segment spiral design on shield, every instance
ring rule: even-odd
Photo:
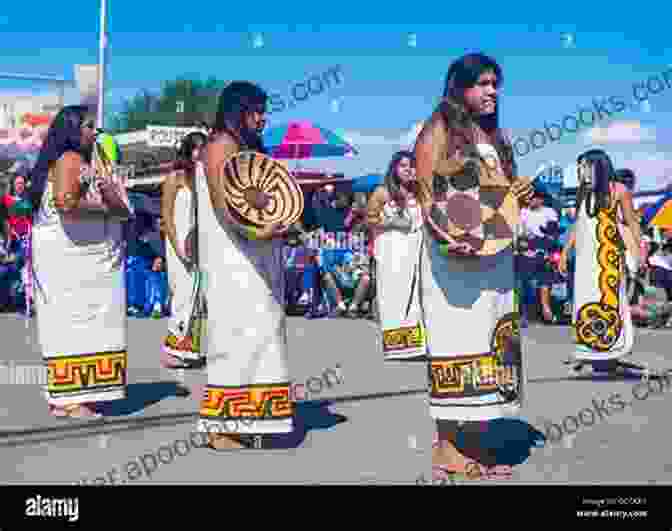
[[[234,212],[244,220],[257,226],[263,226],[279,222],[290,225],[301,217],[304,207],[304,201],[301,189],[285,165],[263,154],[251,151],[238,153],[225,161],[218,171],[218,180],[223,189],[227,201]],[[271,198],[262,209],[256,208],[249,200],[255,192],[263,192]]]

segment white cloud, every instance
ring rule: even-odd
[[[379,145],[377,146],[397,144],[397,140],[378,135],[367,135],[367,134],[355,131],[348,131],[342,136],[345,140],[356,147],[364,146]]]
[[[587,131],[584,135],[584,140],[589,143],[635,143],[656,140],[655,129],[643,127],[639,121],[618,121],[610,124],[606,127],[595,127]]]
[[[370,135],[356,131],[347,131],[343,134],[343,138],[348,142],[352,144],[356,147],[363,146],[397,146],[401,148],[412,148],[420,131],[421,131],[424,122],[417,122],[408,130],[403,132],[397,137],[389,137],[378,135]]]

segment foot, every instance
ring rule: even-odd
[[[182,360],[165,352],[161,352],[161,364],[164,368],[171,369],[177,369],[186,368],[187,366]]]
[[[210,433],[208,438],[209,442],[208,447],[212,449],[221,451],[232,450],[239,450],[248,448],[241,441],[241,437],[234,434],[214,434]]]
[[[359,313],[358,307],[355,305],[351,305],[348,309],[346,315],[346,316],[350,318],[354,318],[358,317]]]
[[[444,445],[433,443],[432,462],[433,468],[438,468],[448,474],[463,476],[466,479],[478,479],[487,476],[487,468],[475,460],[468,458],[451,445]]]
[[[337,306],[337,313],[343,315],[341,314],[345,314],[347,312],[347,308],[344,302],[341,301]]]
[[[49,411],[50,415],[51,415],[58,418],[67,418],[68,416],[68,412],[64,409],[66,408],[50,405],[49,406]]]
[[[87,419],[100,418],[103,416],[96,411],[95,404],[79,404],[75,405],[69,406],[64,407],[68,418],[81,419]]]

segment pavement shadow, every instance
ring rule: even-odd
[[[329,408],[333,403],[329,401],[307,401],[298,403],[295,405],[294,428],[294,432],[287,434],[276,434],[269,436],[268,449],[276,450],[285,449],[292,449],[300,447],[304,442],[309,432],[315,430],[323,430],[332,428],[349,420],[345,416],[331,412]]]
[[[458,433],[456,444],[459,450],[466,455],[470,454],[470,449],[479,447],[486,451],[489,463],[484,463],[488,466],[501,465],[515,466],[524,463],[531,455],[531,448],[536,448],[545,444],[546,440],[544,434],[526,422],[518,419],[503,418],[481,423],[475,423],[471,430],[467,427]]]
[[[621,375],[598,374],[560,377],[538,378],[528,379],[528,383],[552,383],[585,381],[586,382],[635,382],[643,380],[641,376],[635,373],[625,373]]]
[[[178,390],[176,382],[154,382],[152,383],[141,383],[129,384],[127,387],[127,398],[124,400],[120,400],[108,402],[101,402],[98,409],[106,417],[128,416],[141,411],[152,405],[157,403],[166,398],[176,396]]]

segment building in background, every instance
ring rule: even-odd
[[[61,101],[59,95],[4,94],[0,93],[0,130],[16,129],[42,127],[48,126],[51,121],[61,108]]]

